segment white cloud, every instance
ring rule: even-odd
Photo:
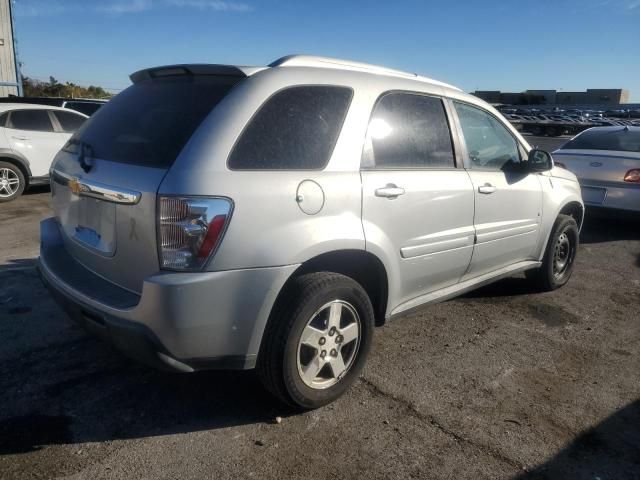
[[[105,0],[96,5],[88,5],[89,2],[77,0],[73,1],[48,0],[22,0],[15,4],[16,15],[26,17],[51,16],[83,12],[117,15],[137,13],[159,8],[189,8],[222,12],[248,12],[254,9],[246,3],[222,0]]]
[[[153,6],[153,0],[121,0],[109,3],[109,2],[94,8],[96,11],[114,14],[135,13],[151,9]]]
[[[639,9],[640,7],[640,0],[632,0],[628,2],[627,7],[628,10],[632,10]]]
[[[202,9],[209,9],[217,11],[229,11],[244,12],[252,10],[251,6],[244,3],[231,2],[219,0],[165,0],[166,5],[177,7],[188,7]]]
[[[635,10],[640,10],[640,0],[600,0],[590,5],[594,8],[605,8],[603,7],[612,8],[623,9],[628,11]]]
[[[54,1],[49,1],[47,2],[24,2],[16,3],[14,7],[17,15],[28,17],[46,16],[64,14],[69,10],[69,5]]]

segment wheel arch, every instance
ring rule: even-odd
[[[289,277],[281,289],[276,299],[273,308],[277,305],[290,283],[297,277],[304,274],[324,271],[342,274],[351,278],[360,284],[367,293],[371,301],[375,315],[375,322],[378,327],[385,323],[385,317],[388,298],[388,275],[383,263],[379,258],[370,252],[358,249],[344,249],[326,252],[313,257],[302,263]]]
[[[578,226],[578,230],[581,230],[584,218],[584,206],[579,202],[574,200],[568,202],[561,207],[558,213],[558,215],[562,214],[572,216],[575,220]]]
[[[12,164],[21,170],[25,179],[25,189],[29,185],[31,177],[31,171],[27,162],[23,159],[15,155],[5,152],[0,151],[0,161]]]

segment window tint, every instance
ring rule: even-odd
[[[103,104],[99,103],[89,102],[66,102],[64,107],[69,109],[74,110],[89,116],[93,115]]]
[[[70,112],[58,111],[53,112],[56,117],[62,128],[66,132],[75,132],[84,122],[85,118],[79,115]]]
[[[77,131],[70,142],[72,145],[82,142],[89,146],[95,157],[123,163],[165,168],[171,165],[201,122],[224,97],[239,79],[235,77],[188,75],[156,78],[135,83],[117,95],[106,104]]]
[[[441,99],[418,94],[406,93],[391,93],[383,96],[376,106],[369,124],[363,162],[363,167],[402,168],[450,168],[455,166],[451,137],[444,107]]]
[[[627,129],[620,127],[619,129],[609,130],[589,130],[582,133],[562,146],[561,149],[607,150],[633,152],[640,152],[640,129]]]
[[[505,126],[492,116],[480,109],[462,103],[454,102],[461,125],[468,152],[473,168],[488,169],[501,169],[520,162],[520,156],[517,142]]]
[[[47,110],[16,110],[11,112],[10,119],[11,128],[23,130],[27,130],[49,132],[53,132],[53,127],[48,114]]]
[[[352,95],[351,88],[328,86],[300,86],[286,89],[275,94],[260,108],[244,131],[229,157],[228,166],[232,169],[321,169],[328,163],[341,129]]]

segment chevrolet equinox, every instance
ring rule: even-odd
[[[540,289],[551,290],[564,285],[572,273],[584,207],[575,175],[555,166],[549,153],[532,148],[491,105],[450,85],[416,75],[357,62],[298,55],[281,58],[265,68],[222,65],[178,65],[146,69],[130,75],[133,84],[106,104],[77,131],[58,154],[50,172],[54,217],[42,221],[39,267],[44,282],[72,318],[134,358],[162,368],[185,372],[215,368],[256,369],[266,388],[283,401],[300,408],[315,408],[337,399],[360,374],[370,349],[374,327],[426,304],[449,298],[521,271]]]

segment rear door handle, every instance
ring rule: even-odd
[[[489,183],[485,183],[484,185],[478,187],[478,192],[484,194],[491,194],[495,192],[497,190],[495,186],[494,186]]]
[[[29,138],[27,137],[12,136],[13,139],[18,140],[29,140]]]
[[[375,196],[393,199],[405,193],[404,189],[395,185],[391,183],[384,186],[386,187],[375,189]]]

